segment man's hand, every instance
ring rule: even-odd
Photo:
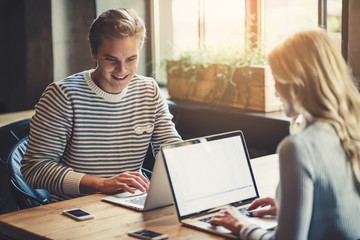
[[[90,175],[86,175],[81,179],[80,186],[80,192],[83,193],[99,192],[106,193],[115,193],[121,190],[127,191],[131,193],[135,193],[135,189],[138,189],[143,192],[147,191],[149,187],[149,181],[139,172],[125,172],[110,178],[102,178],[95,176]]]

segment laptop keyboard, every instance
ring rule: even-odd
[[[144,205],[145,203],[146,197],[148,196],[142,196],[142,197],[130,199],[126,201],[133,204],[141,205]]]
[[[207,222],[213,217],[208,217],[204,218],[199,220],[199,221],[206,222]]]
[[[239,211],[243,214],[248,217],[252,217],[253,216],[251,211],[247,211],[247,207],[243,207],[245,208],[240,208]]]
[[[247,211],[247,207],[245,207],[237,209],[241,212],[240,213],[244,214],[245,216],[252,217],[252,216],[251,212]],[[212,217],[207,217],[205,218],[199,220],[203,222],[208,222]]]

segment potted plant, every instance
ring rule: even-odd
[[[181,53],[177,56],[166,60],[167,83],[168,93],[172,99],[180,99],[223,106],[266,112],[281,110],[281,102],[276,98],[273,79],[268,65],[267,64],[265,55],[260,47],[249,44],[243,44],[243,48],[238,46],[228,47],[224,49],[205,48],[188,50]]]

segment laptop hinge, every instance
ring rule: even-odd
[[[200,217],[204,215],[206,215],[217,212],[224,208],[225,207],[230,205],[227,204],[225,205],[224,205],[217,207],[207,210],[204,211],[199,213],[199,212],[197,213],[191,214],[190,218],[191,216],[191,218],[194,217]]]

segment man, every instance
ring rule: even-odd
[[[172,122],[166,101],[162,95],[154,79],[141,76],[136,74],[140,51],[142,47],[146,33],[143,21],[133,9],[113,9],[105,12],[95,19],[90,29],[89,35],[92,57],[97,63],[96,69],[85,71],[68,77],[61,81],[50,84],[43,94],[36,106],[36,112],[31,121],[28,147],[22,163],[21,171],[29,185],[35,188],[43,188],[50,192],[49,201],[53,202],[71,198],[94,192],[113,193],[122,190],[133,193],[135,188],[146,192],[150,182],[139,172],[150,142],[155,156],[158,152],[160,145],[181,140]]]

